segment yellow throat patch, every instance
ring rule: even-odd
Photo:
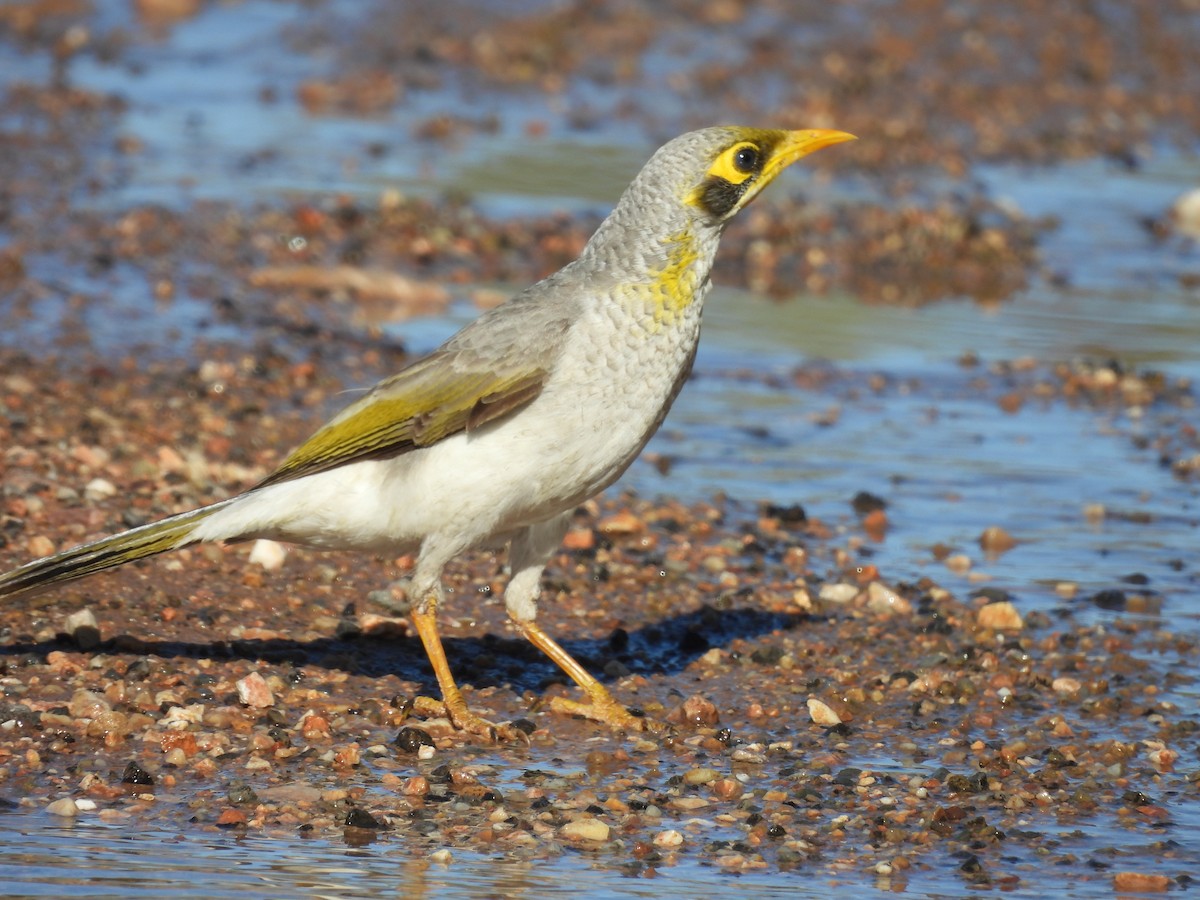
[[[648,300],[655,329],[673,324],[695,299],[700,284],[695,265],[701,255],[691,230],[684,230],[668,237],[663,242],[667,249],[667,260],[663,266],[652,271],[652,279],[648,284],[640,285],[638,293],[644,300]]]

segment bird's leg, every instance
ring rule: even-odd
[[[518,739],[522,734],[511,726],[494,724],[470,712],[460,690],[453,677],[437,627],[436,616],[438,595],[436,591],[426,594],[425,599],[414,607],[410,615],[435,674],[442,697],[441,702],[427,697],[419,697],[414,700],[413,709],[421,715],[445,715],[456,729],[493,741],[501,740],[508,741]]]
[[[562,697],[552,697],[549,702],[549,708],[558,713],[579,716],[605,724],[617,730],[640,731],[653,729],[656,723],[643,716],[636,716],[616,700],[609,691],[576,660],[533,621],[516,621],[516,627],[528,640],[541,650],[563,670],[588,696],[588,701],[580,701]]]
[[[556,712],[580,716],[606,724],[615,729],[629,731],[640,731],[653,728],[655,723],[643,717],[635,716],[615,699],[607,689],[536,623],[537,603],[540,593],[540,581],[544,566],[560,543],[569,524],[571,513],[564,513],[556,518],[529,528],[513,540],[510,551],[511,578],[505,593],[506,608],[517,630],[559,666],[588,696],[586,702],[554,697],[548,705]]]

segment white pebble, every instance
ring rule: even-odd
[[[115,485],[106,479],[97,477],[88,482],[84,489],[84,494],[87,499],[94,502],[102,501],[111,497],[117,493],[117,489]]]
[[[1200,241],[1200,188],[1196,188],[1185,193],[1176,200],[1171,209],[1171,214],[1175,227],[1180,233]]]
[[[867,592],[868,597],[867,608],[878,615],[883,616],[912,614],[912,603],[884,583],[877,581],[872,581],[868,587]]]
[[[653,839],[653,843],[658,847],[673,848],[681,846],[684,839],[682,834],[678,831],[673,829],[669,829],[658,833]]]
[[[588,817],[574,820],[563,825],[559,832],[561,837],[567,840],[584,841],[595,841],[602,842],[608,840],[610,829],[607,824],[595,818]]]
[[[90,608],[84,608],[68,615],[64,624],[64,631],[73,637],[80,648],[86,650],[94,649],[101,642],[101,635],[97,619]]]
[[[826,602],[838,604],[850,603],[859,593],[859,588],[853,584],[843,583],[833,583],[820,586],[819,599]]]
[[[254,544],[249,555],[249,563],[258,564],[268,571],[272,571],[281,568],[286,558],[287,552],[283,544],[275,541],[264,539],[258,539]]]
[[[49,814],[65,817],[74,817],[78,815],[79,810],[75,800],[71,798],[62,798],[47,805],[46,810]]]
[[[815,724],[827,726],[841,725],[841,718],[835,711],[821,700],[814,698],[809,698],[807,704],[811,719]]]
[[[1077,679],[1065,676],[1061,676],[1053,679],[1051,687],[1054,692],[1059,694],[1066,695],[1076,694],[1080,692],[1082,688],[1081,682]]]

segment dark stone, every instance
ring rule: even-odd
[[[151,774],[140,767],[136,762],[130,761],[125,768],[121,779],[122,783],[139,785],[152,786],[155,782],[154,778]]]
[[[858,491],[851,500],[852,509],[860,516],[864,516],[869,513],[880,510],[886,509],[888,503],[883,498],[865,491]]]
[[[393,742],[404,753],[417,753],[421,746],[435,746],[431,736],[422,729],[410,726],[405,726],[400,728]]]
[[[380,821],[367,811],[357,808],[351,808],[347,813],[344,822],[344,826],[347,827],[378,830],[386,827]]]

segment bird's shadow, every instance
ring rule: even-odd
[[[563,639],[562,646],[601,681],[611,681],[629,674],[674,676],[712,647],[724,647],[736,640],[750,641],[773,632],[791,630],[813,619],[809,614],[769,612],[750,608],[722,609],[706,606],[628,631],[619,628],[602,639]],[[420,684],[423,690],[433,690],[432,673],[419,640],[413,636],[372,637],[347,627],[337,636],[306,641],[283,639],[215,640],[207,642],[150,639],[125,635],[106,639],[89,652],[163,658],[250,659],[288,668],[312,666],[372,677],[391,675]],[[552,684],[568,682],[566,676],[534,646],[521,639],[488,633],[481,636],[443,638],[455,677],[463,684],[508,686],[517,691],[541,691]],[[31,655],[44,661],[49,652],[80,649],[73,639],[64,635],[54,640],[0,644],[0,661]]]

